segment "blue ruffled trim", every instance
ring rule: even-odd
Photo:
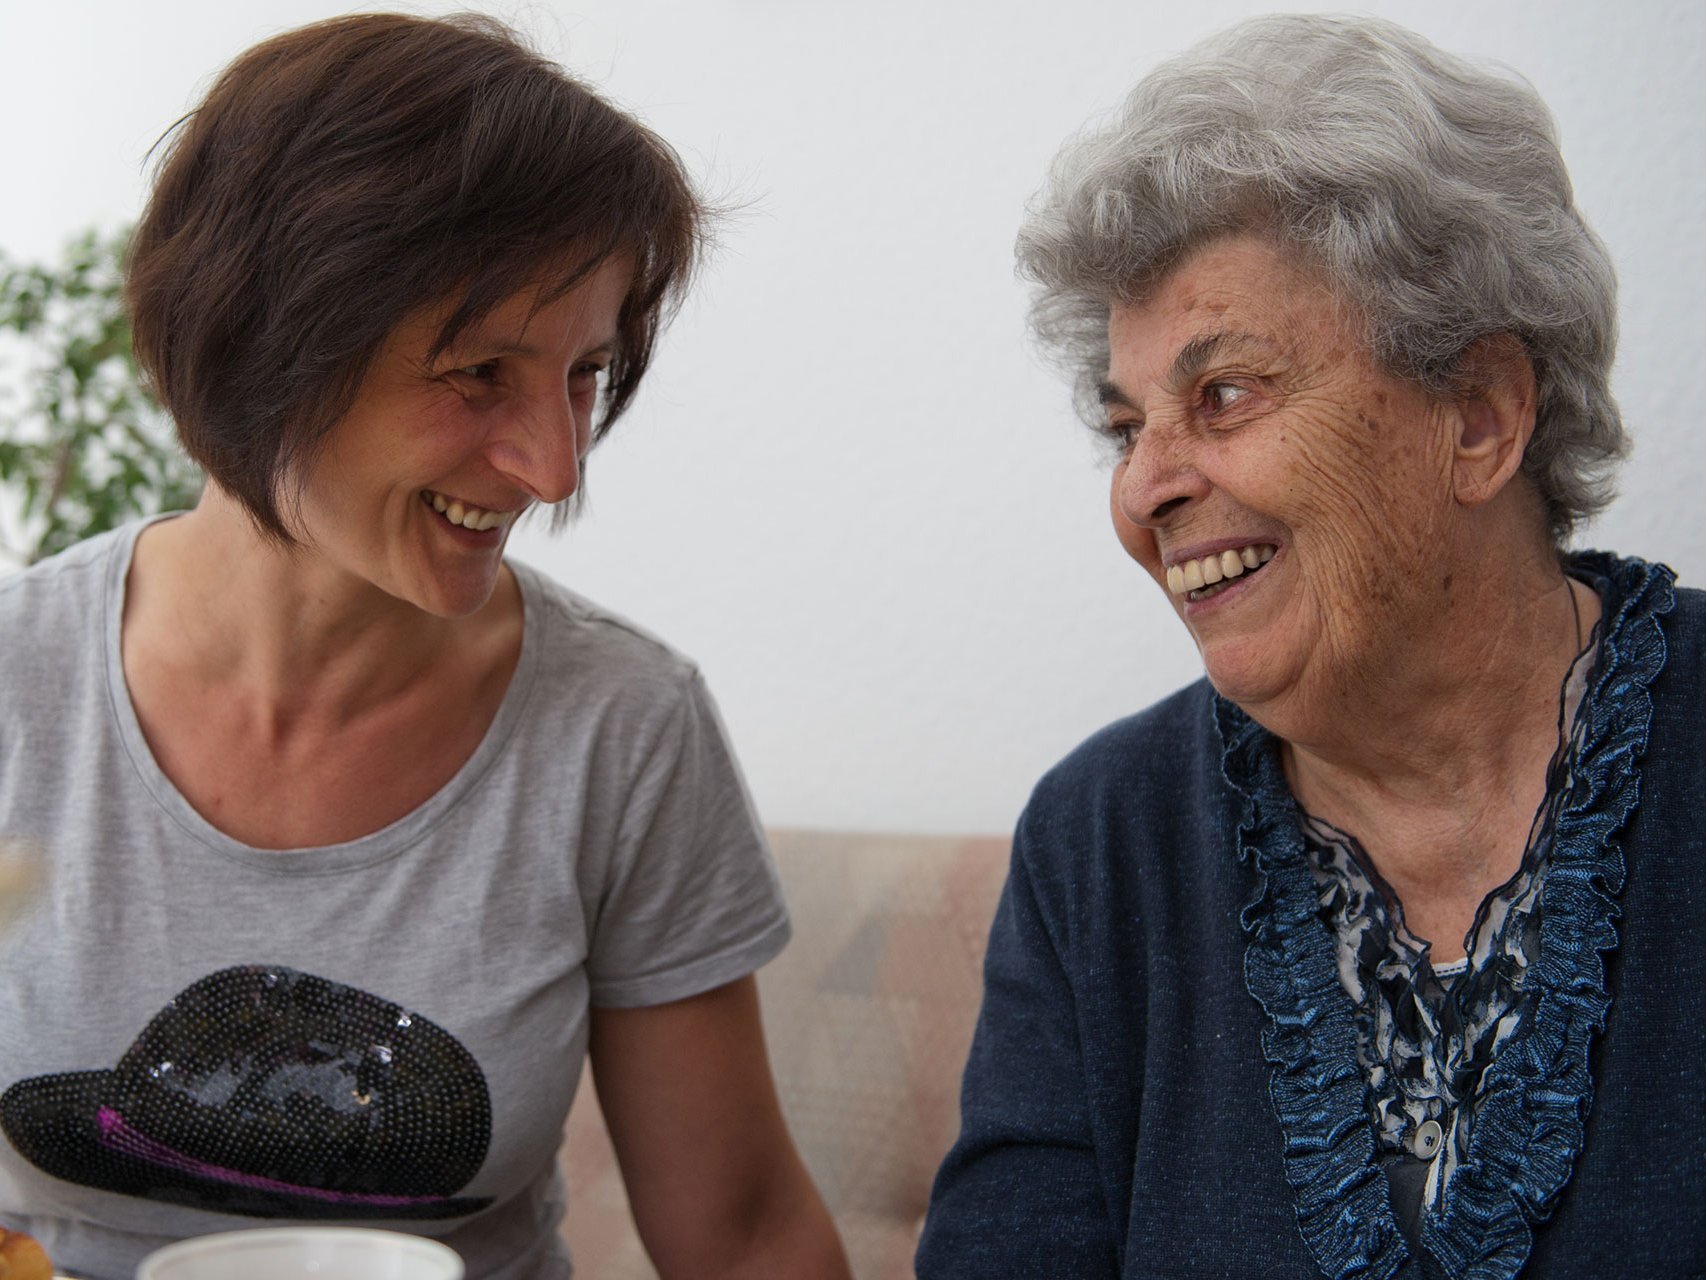
[[[1665,665],[1666,649],[1660,618],[1674,607],[1673,573],[1663,566],[1589,551],[1571,557],[1571,572],[1598,580],[1607,611],[1599,665],[1578,714],[1590,717],[1574,783],[1558,820],[1542,899],[1536,1006],[1525,1033],[1505,1044],[1484,1079],[1466,1158],[1452,1177],[1438,1215],[1425,1215],[1420,1240],[1449,1274],[1465,1280],[1509,1280],[1522,1268],[1532,1248],[1532,1223],[1549,1216],[1574,1167],[1593,1093],[1587,1054],[1610,1006],[1602,955],[1619,945],[1615,919],[1626,866],[1616,838],[1639,803],[1639,768],[1653,715],[1649,688]],[[1239,856],[1257,871],[1258,890],[1244,910],[1246,984],[1269,1017],[1262,1044],[1270,1067],[1270,1096],[1283,1132],[1285,1173],[1293,1189],[1300,1231],[1323,1273],[1334,1280],[1395,1277],[1409,1261],[1367,1119],[1352,1006],[1339,982],[1332,940],[1317,916],[1318,896],[1305,859],[1295,803],[1285,782],[1276,740],[1231,703],[1215,699],[1225,778],[1242,799]]]
[[[1216,697],[1216,716],[1223,743],[1223,771],[1244,802],[1239,831],[1240,856],[1257,870],[1258,893],[1244,909],[1246,986],[1268,1014],[1262,1045],[1270,1067],[1269,1093],[1282,1129],[1285,1174],[1292,1187],[1300,1230],[1323,1273],[1335,1280],[1394,1278],[1409,1257],[1391,1208],[1384,1172],[1378,1167],[1364,1103],[1366,1085],[1357,1060],[1357,1039],[1352,1006],[1340,984],[1331,942],[1317,915],[1319,897],[1306,863],[1296,806],[1283,777],[1278,741],[1227,700]]]

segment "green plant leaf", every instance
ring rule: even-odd
[[[0,341],[0,387],[19,389],[23,394],[0,397],[0,490],[10,492],[21,518],[26,557],[34,561],[138,516],[193,504],[201,489],[201,475],[178,448],[166,418],[142,384],[130,347],[130,327],[122,307],[122,261],[128,233],[104,234],[90,229],[70,240],[57,263],[20,265],[0,252],[0,333],[15,335]]]

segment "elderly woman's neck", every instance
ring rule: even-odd
[[[1461,954],[1460,939],[1482,897],[1514,873],[1545,790],[1547,770],[1557,745],[1564,679],[1598,623],[1601,605],[1593,590],[1568,578],[1551,548],[1537,545],[1526,555],[1498,557],[1496,573],[1481,563],[1465,589],[1425,616],[1378,670],[1342,674],[1329,693],[1299,689],[1287,705],[1258,710],[1258,718],[1284,740],[1287,778],[1301,807],[1356,836],[1402,901],[1414,932],[1436,940],[1436,959]]]
[[[1598,621],[1601,604],[1592,590],[1567,578],[1554,556],[1537,554],[1525,562],[1503,556],[1470,575],[1474,588],[1454,594],[1426,616],[1419,616],[1401,644],[1359,672],[1317,673],[1323,688],[1299,687],[1282,705],[1257,711],[1258,717],[1321,771],[1389,789],[1417,786],[1427,796],[1442,782],[1475,788],[1504,771],[1500,763],[1554,749],[1561,682]]]

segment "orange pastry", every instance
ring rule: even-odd
[[[53,1271],[47,1255],[40,1245],[30,1236],[21,1232],[0,1228],[0,1280],[53,1280]]]

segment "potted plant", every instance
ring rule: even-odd
[[[30,563],[137,516],[193,506],[201,487],[201,474],[177,447],[168,418],[143,386],[132,356],[129,326],[122,307],[122,257],[126,236],[88,231],[71,241],[56,265],[21,265],[0,254],[0,553],[15,564]]]

